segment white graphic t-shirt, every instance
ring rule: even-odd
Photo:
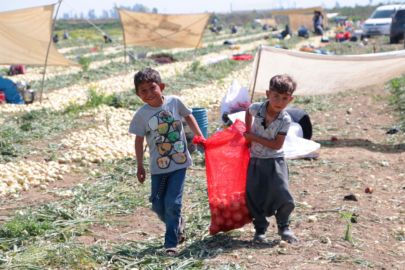
[[[187,148],[187,143],[182,123],[182,118],[191,115],[192,109],[187,106],[176,96],[164,96],[164,102],[162,106],[158,107],[152,107],[146,104],[139,109],[135,114],[130,124],[129,132],[141,137],[146,137],[146,141],[149,148],[150,156],[150,170],[151,174],[159,174],[166,173],[192,166],[192,161]]]

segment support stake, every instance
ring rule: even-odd
[[[51,44],[52,41],[53,43],[53,34],[55,27],[57,19],[58,12],[61,4],[62,2],[62,0],[59,0],[59,4],[56,12],[54,20],[50,37],[50,41],[48,45],[48,48],[46,56],[44,69],[43,74],[43,78],[41,88],[40,104],[42,104],[43,94],[44,82],[46,73],[47,63],[49,52]]]

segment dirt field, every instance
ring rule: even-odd
[[[288,269],[360,269],[369,267],[379,269],[405,269],[405,237],[398,227],[404,227],[405,215],[404,203],[405,201],[404,134],[386,134],[387,130],[393,126],[396,120],[387,106],[388,93],[382,84],[374,87],[366,88],[358,92],[341,94],[314,99],[306,105],[303,98],[299,99],[297,105],[310,111],[314,106],[318,109],[310,112],[314,130],[313,140],[321,143],[321,155],[317,160],[305,159],[289,161],[290,178],[290,188],[297,204],[296,209],[293,214],[291,228],[301,241],[283,248],[279,246],[279,238],[276,234],[275,219],[271,218],[267,244],[252,242],[254,232],[252,224],[230,233],[209,237],[206,231],[203,237],[197,235],[190,229],[199,225],[189,218],[198,193],[192,193],[193,186],[189,184],[185,191],[183,212],[188,219],[188,241],[181,248],[181,253],[178,259],[183,261],[198,257],[188,252],[197,244],[204,247],[201,252],[206,253],[201,259],[212,268],[223,269],[269,269],[273,268]],[[89,246],[109,242],[120,243],[151,242],[152,249],[160,249],[164,228],[150,208],[145,197],[145,205],[128,215],[118,216],[107,216],[104,220],[114,220],[109,224],[94,224],[89,227],[90,234],[80,236],[75,240]],[[18,201],[4,202],[1,210],[3,216],[23,206],[44,204],[55,200],[54,195],[34,189],[28,192],[23,192]],[[84,179],[82,174],[67,175],[66,181],[52,183],[47,190],[71,187]],[[339,219],[347,211],[357,214],[357,223],[350,223],[351,242],[344,240],[346,229],[345,219]],[[205,171],[190,169],[188,178],[205,179]],[[209,114],[210,122],[219,122],[219,112],[213,109]],[[344,200],[344,196],[355,195],[357,201]],[[365,187],[372,187],[374,191],[371,195],[365,193]],[[335,141],[331,140],[332,136],[337,137]]]
[[[0,268],[11,269],[271,269],[405,269],[405,135],[403,131],[392,134],[386,134],[399,121],[389,105],[389,92],[384,84],[326,96],[296,97],[292,103],[308,112],[313,124],[313,140],[321,144],[321,153],[318,159],[289,160],[290,188],[297,205],[291,218],[291,228],[301,241],[282,247],[273,216],[267,235],[267,243],[252,242],[254,230],[251,224],[237,230],[209,236],[210,214],[208,203],[204,157],[200,154],[193,154],[194,166],[189,168],[184,191],[182,215],[186,218],[187,241],[179,247],[180,254],[175,257],[165,256],[163,247],[165,227],[149,208],[150,174],[143,186],[136,179],[135,153],[129,151],[122,155],[108,155],[117,150],[133,149],[133,138],[126,140],[128,125],[134,110],[126,108],[126,113],[106,104],[76,114],[73,120],[60,108],[53,114],[45,108],[38,118],[48,117],[49,121],[42,128],[56,133],[48,134],[36,133],[41,139],[35,139],[28,128],[25,133],[20,131],[22,124],[17,121],[14,128],[22,134],[30,136],[29,143],[22,143],[22,154],[6,164],[21,161],[49,165],[51,160],[59,166],[69,165],[70,169],[60,177],[64,180],[54,182],[43,179],[35,185],[31,182],[29,190],[5,195],[0,199]],[[196,78],[211,71],[214,75],[175,93],[196,106],[208,107],[209,135],[221,125],[220,104],[223,94],[236,76],[243,85],[251,68],[239,68],[234,74],[228,66],[220,77],[216,66],[206,68],[207,63],[199,67],[188,61],[158,66],[164,77],[176,77],[170,88],[190,82],[190,69],[198,70]],[[133,76],[127,69],[117,70],[121,75],[116,77],[112,72],[108,81],[93,77],[94,84],[111,94],[118,90],[128,92],[127,98],[131,95]],[[100,160],[83,163],[84,157],[71,155],[69,162],[59,164],[60,158],[69,151],[69,147],[82,148],[83,152],[93,153],[102,148],[108,148]],[[227,46],[222,48],[222,38],[208,36],[213,51],[200,57],[205,60],[232,53]],[[365,53],[372,48],[347,43],[337,44],[332,41],[332,50],[340,52]],[[249,41],[247,34],[236,37],[243,47],[257,47],[254,42],[261,42],[263,33],[259,32],[257,41]],[[76,82],[65,91],[73,94],[82,93],[88,88],[87,82]],[[402,44],[391,45],[380,38],[376,44],[379,51],[402,49]],[[290,47],[298,49],[305,44],[319,45],[320,37],[313,37],[307,40],[301,40]],[[3,112],[6,118],[9,114],[20,120],[26,112],[20,110]],[[64,146],[66,137],[73,141],[76,137],[85,141],[87,145],[73,144]],[[75,132],[89,130],[95,135],[93,141]],[[93,64],[104,65],[105,57],[99,54]],[[61,92],[60,103],[67,105],[67,96]],[[41,110],[40,106],[34,104],[23,108]],[[11,224],[10,237],[5,233],[7,224]],[[253,101],[264,100],[257,93]],[[41,125],[33,113],[32,122]],[[365,193],[366,188],[373,188],[373,193]],[[74,73],[74,69],[65,71],[65,75]],[[88,98],[83,95],[79,99],[85,102]],[[101,132],[104,125],[109,133]],[[194,102],[199,98],[206,103]],[[45,173],[46,169],[36,170]]]

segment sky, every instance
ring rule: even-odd
[[[94,9],[97,17],[102,15],[102,10],[109,10],[115,6],[129,6],[133,7],[136,4],[141,4],[150,9],[157,8],[158,13],[169,14],[186,14],[212,12],[219,13],[230,13],[231,11],[246,10],[276,9],[281,7],[286,8],[302,8],[318,6],[322,5],[327,8],[333,8],[337,1],[340,6],[368,5],[372,1],[372,4],[383,3],[387,3],[387,0],[268,0],[197,0],[140,0],[136,1],[132,0],[63,0],[60,7],[58,18],[62,17],[63,13],[76,14],[80,15],[82,11],[85,17],[90,9]],[[0,12],[40,6],[58,3],[58,0],[0,0]]]

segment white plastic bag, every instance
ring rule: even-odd
[[[311,140],[304,139],[303,134],[302,127],[297,123],[291,121],[290,127],[284,142],[283,149],[286,159],[317,158],[320,154],[320,149],[321,145]],[[227,115],[231,121],[235,122],[237,118],[243,122],[245,121],[245,116],[246,112],[240,112],[236,113]]]
[[[221,108],[221,116],[222,116],[224,112],[229,112],[229,107],[234,106],[237,102],[241,102],[245,103],[249,102],[249,98],[248,91],[247,87],[240,87],[240,86],[237,80],[235,79],[232,84],[227,93],[224,97],[222,101]]]
[[[283,147],[284,152],[287,159],[313,158],[320,156],[320,144],[313,141],[302,138],[303,134],[301,126],[298,123],[292,122],[289,130],[286,137]]]

